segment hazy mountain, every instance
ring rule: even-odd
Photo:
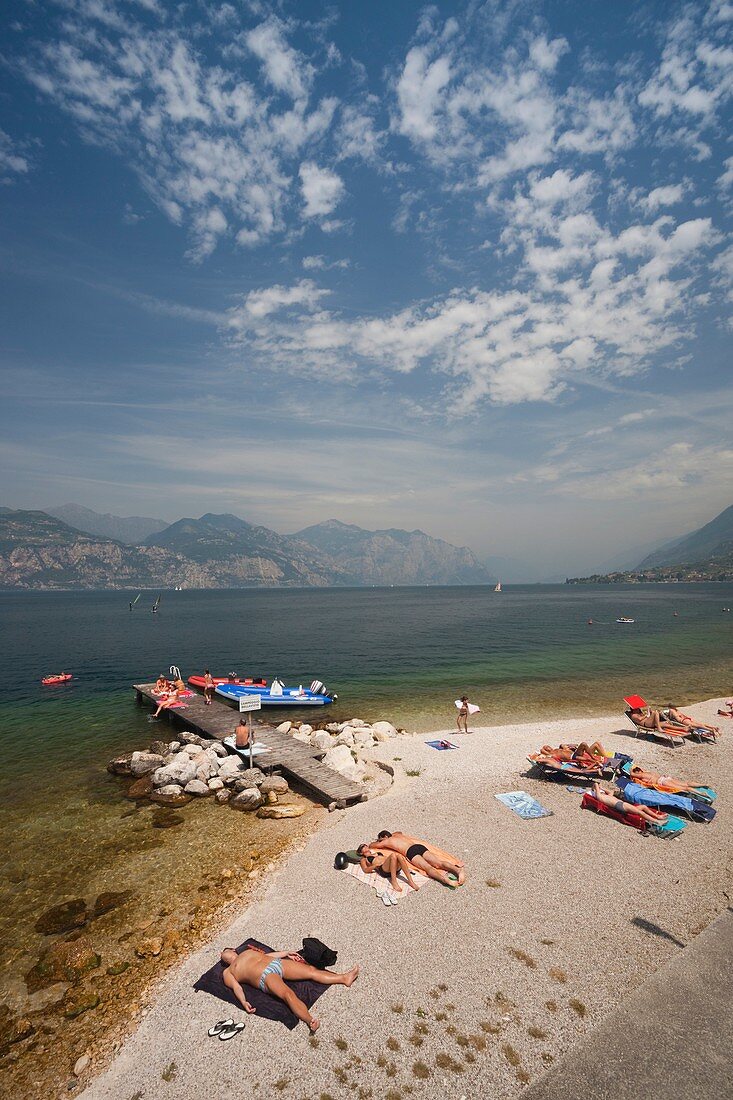
[[[641,570],[661,566],[704,562],[712,558],[719,558],[730,555],[733,551],[733,506],[730,506],[703,527],[653,552],[643,559],[637,567]]]
[[[165,529],[168,525],[165,521],[148,517],[133,516],[129,517],[121,517],[111,514],[102,514],[76,504],[71,503],[47,509],[46,513],[81,531],[98,537],[111,539],[130,545],[138,545],[150,536]]]
[[[320,585],[337,584],[344,581],[340,571],[313,548],[263,527],[252,525],[232,515],[217,515],[208,513],[198,519],[184,518],[146,539],[146,545],[161,547],[175,552],[215,573],[220,585],[240,586],[244,584]]]
[[[400,585],[409,584],[473,584],[491,583],[494,579],[469,549],[456,547],[442,540],[433,538],[418,530],[410,532],[397,529],[370,531],[332,519],[296,532],[293,538],[306,543],[329,557],[336,567],[354,584]]]
[[[177,576],[181,563],[177,556],[161,550],[127,546],[121,542],[96,538],[73,528],[54,517],[39,511],[3,510],[0,514],[0,587],[41,588],[100,588],[133,586],[167,586],[167,577]]]

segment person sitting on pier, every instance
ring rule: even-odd
[[[248,985],[279,998],[286,1004],[298,1019],[306,1023],[313,1034],[320,1025],[320,1021],[314,1017],[304,1003],[286,983],[290,981],[309,981],[324,985],[341,985],[350,987],[359,975],[359,967],[355,966],[345,973],[336,973],[307,964],[297,952],[266,952],[255,948],[248,948],[238,954],[234,948],[225,948],[221,953],[221,961],[224,966],[223,979],[225,986],[232,991],[246,1012],[251,1014],[257,1011],[248,1001],[242,985]]]
[[[157,720],[162,710],[167,709],[175,705],[179,702],[179,692],[178,687],[174,686],[160,701],[157,709],[152,717]]]
[[[412,866],[423,874],[452,888],[465,882],[465,865],[462,860],[428,842],[423,841],[416,837],[400,832],[391,833],[385,830],[378,834],[378,839],[369,847],[375,851],[390,852],[402,855]]]
[[[154,685],[153,692],[156,696],[165,695],[170,689],[170,685],[168,679],[161,674]]]
[[[248,723],[244,716],[240,716],[237,726],[234,733],[235,741],[235,745],[237,749],[243,749],[249,747],[250,737],[250,733]]]
[[[366,874],[376,873],[385,878],[389,878],[393,889],[397,893],[401,893],[402,889],[397,877],[398,873],[402,870],[409,886],[414,889],[419,889],[412,880],[410,863],[405,856],[397,852],[380,851],[367,844],[363,843],[356,849],[360,859],[361,870]]]

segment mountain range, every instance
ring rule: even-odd
[[[76,518],[77,527],[48,512],[0,509],[0,588],[117,588],[146,587],[225,588],[259,586],[298,586],[420,584],[491,584],[494,579],[468,548],[459,548],[419,531],[370,531],[331,520],[288,536],[247,522],[235,516],[207,514],[198,519],[184,518],[161,529],[155,519],[101,515],[71,504],[54,511]],[[133,532],[151,524],[155,527],[135,546],[126,541]],[[105,535],[108,530],[117,530],[118,538]]]

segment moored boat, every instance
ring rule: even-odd
[[[229,676],[225,677],[212,677],[215,686],[222,684],[229,684],[249,686],[266,687],[267,683],[266,679],[258,677],[253,678],[234,676]],[[188,678],[188,683],[192,686],[202,689],[205,685],[205,677],[202,675],[193,675]]]
[[[331,704],[338,697],[334,694],[328,694],[323,684],[319,681],[314,681],[308,689],[301,687],[296,688],[286,687],[276,677],[269,688],[255,685],[223,683],[216,686],[216,693],[236,705],[242,697],[258,696],[263,707],[269,706],[283,707],[320,706]]]
[[[68,682],[73,679],[73,674],[69,673],[61,673],[44,677],[41,681],[42,685],[49,686]]]

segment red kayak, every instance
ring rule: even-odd
[[[69,673],[63,673],[55,675],[49,676],[42,679],[41,684],[47,686],[64,683],[73,680],[73,675]]]
[[[236,677],[232,678],[228,677],[212,677],[215,686],[228,683],[244,685],[260,686],[265,687],[267,683],[266,679],[242,678]],[[197,688],[203,689],[205,682],[204,676],[195,675],[188,678],[188,683]]]

